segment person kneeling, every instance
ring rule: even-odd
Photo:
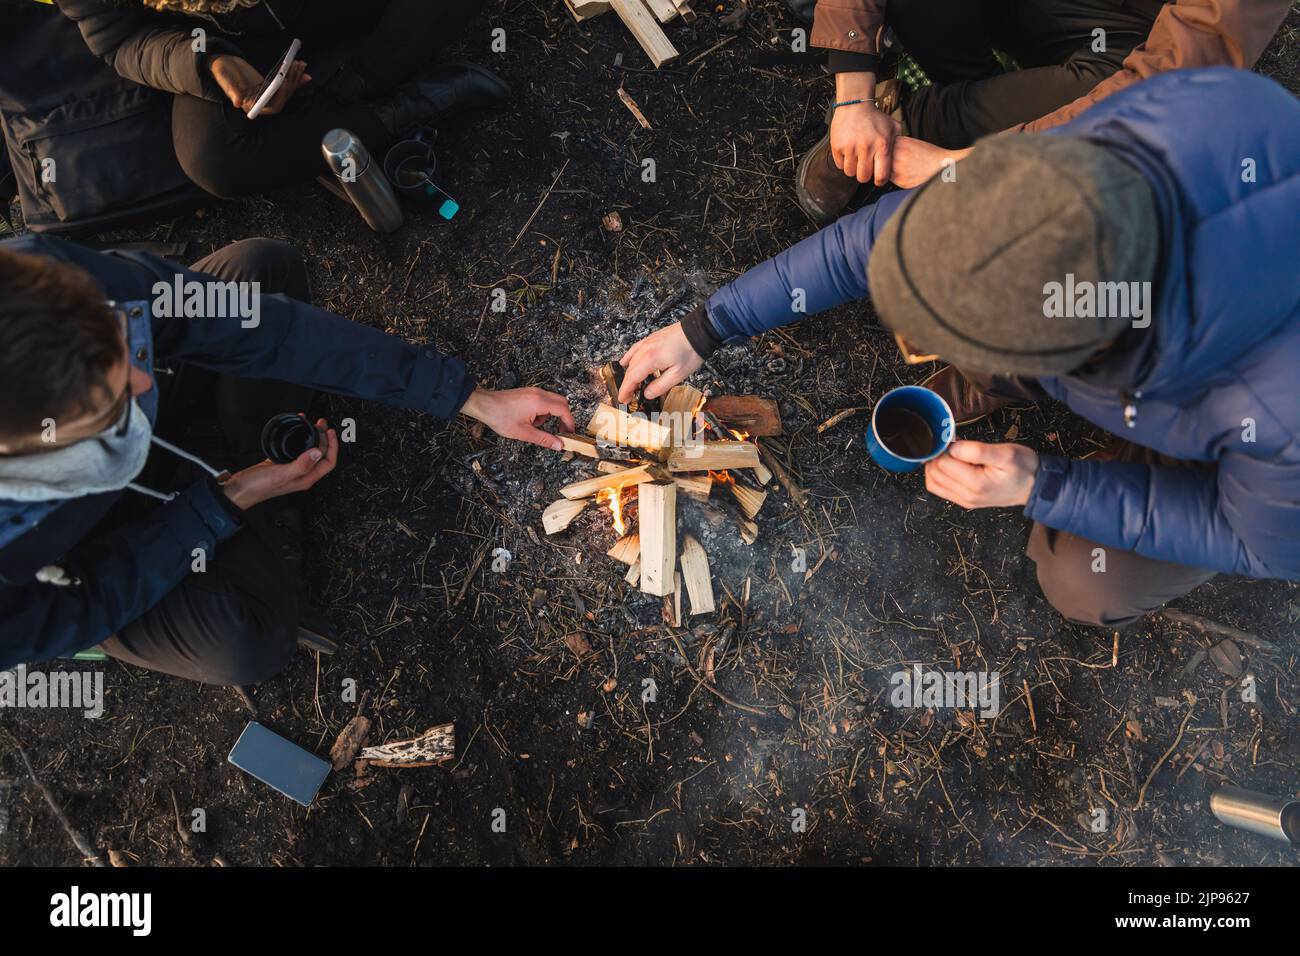
[[[537,388],[485,391],[456,359],[313,307],[302,257],[287,243],[255,238],[235,243],[185,268],[138,252],[96,252],[46,236],[0,242],[0,668],[52,659],[99,645],[111,656],[166,673],[215,684],[253,684],[282,670],[298,639],[301,513],[288,495],[311,488],[336,466],[340,438],[319,419],[317,443],[283,465],[263,458],[261,432],[272,415],[306,411],[316,389],[379,401],[445,418],[465,413],[504,435],[560,449],[560,440],[536,427],[551,416],[574,428],[566,398]],[[172,291],[226,285],[237,290],[243,313],[192,317]]]

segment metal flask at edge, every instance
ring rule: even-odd
[[[1288,799],[1276,799],[1269,795],[1226,785],[1211,794],[1210,807],[1215,817],[1225,824],[1289,843],[1293,846],[1300,846],[1300,801]]]
[[[328,132],[321,140],[321,149],[327,164],[362,217],[373,230],[380,233],[391,233],[403,224],[404,218],[398,199],[379,165],[373,162],[365,146],[356,135],[346,129],[338,128]]]

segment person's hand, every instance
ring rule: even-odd
[[[900,135],[894,142],[892,169],[892,182],[901,188],[907,189],[919,186],[941,171],[947,162],[956,162],[968,156],[972,149],[948,150],[919,139]]]
[[[291,463],[279,464],[266,460],[236,473],[222,487],[227,498],[243,511],[266,500],[309,489],[335,468],[338,454],[338,438],[334,429],[327,429],[325,448],[310,448]],[[316,424],[321,428],[327,427],[326,419],[319,419]]]
[[[1039,464],[1038,454],[1027,446],[1008,443],[993,444],[964,440],[954,442],[945,454],[925,464],[926,490],[965,509],[1022,506],[1028,502]]]
[[[563,396],[533,387],[498,391],[475,389],[460,411],[481,422],[503,437],[525,441],[558,451],[563,451],[563,444],[558,437],[537,427],[552,418],[558,419],[569,433],[575,431],[575,423],[567,399]]]
[[[241,57],[229,54],[220,54],[211,59],[209,68],[215,81],[236,109],[246,113],[254,104],[264,76]],[[296,91],[311,81],[304,61],[295,60],[291,65],[281,86],[258,115],[272,115],[281,111]]]
[[[634,344],[621,359],[620,363],[626,370],[618,397],[619,403],[626,404],[633,397],[638,386],[655,371],[662,372],[643,390],[644,397],[648,399],[658,398],[702,366],[703,360],[690,344],[679,321],[656,331]]]
[[[855,177],[859,182],[883,185],[890,181],[895,141],[901,130],[900,124],[868,102],[837,107],[833,112],[830,130],[830,145],[833,158],[837,166],[845,175]]]

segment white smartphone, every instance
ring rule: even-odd
[[[277,67],[266,75],[252,106],[247,110],[246,114],[249,119],[255,119],[283,84],[288,72],[302,45],[300,40],[295,38]]]

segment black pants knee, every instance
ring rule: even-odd
[[[196,184],[214,195],[227,198],[254,193],[309,179],[325,171],[320,150],[321,137],[332,128],[345,127],[361,138],[373,155],[382,156],[393,140],[369,102],[387,93],[428,63],[461,32],[478,7],[469,0],[390,0],[382,4],[352,4],[346,18],[352,35],[342,35],[336,22],[313,33],[310,5],[301,29],[286,30],[285,37],[306,33],[300,56],[315,81],[294,95],[283,113],[250,119],[227,103],[186,96],[173,97],[172,140],[182,169]],[[255,67],[266,72],[288,47],[288,39],[278,37],[238,38],[241,50]],[[329,82],[340,71],[350,71],[363,81],[366,101],[353,100],[354,85]]]
[[[248,684],[263,680],[283,669],[296,644],[299,610],[297,562],[287,551],[284,520],[295,499],[291,496],[265,502],[244,513],[244,528],[210,555],[194,558],[203,563],[156,605],[101,646],[111,656],[164,673],[213,684]],[[282,382],[244,379],[183,365],[158,378],[159,396],[158,435],[214,464],[234,471],[260,461],[260,428],[271,415],[286,411],[307,411],[314,394],[307,388]],[[232,244],[193,264],[192,269],[226,281],[258,281],[263,294],[282,293],[307,302],[310,298],[306,269],[299,253],[288,243],[252,238]],[[178,491],[198,477],[193,468],[164,453],[152,455],[140,480],[147,486]],[[151,503],[135,495],[124,496],[104,519],[104,527],[130,521]]]
[[[891,0],[885,17],[906,50],[925,70],[934,84],[917,92],[905,105],[909,133],[946,148],[964,148],[982,136],[1039,118],[1083,95],[1120,67],[1127,54],[1146,39],[1155,15],[1155,4],[1119,4],[1109,0]],[[995,48],[1015,58],[1021,69],[1005,73],[993,53]],[[1096,29],[1103,31],[1105,50],[1095,51]]]

